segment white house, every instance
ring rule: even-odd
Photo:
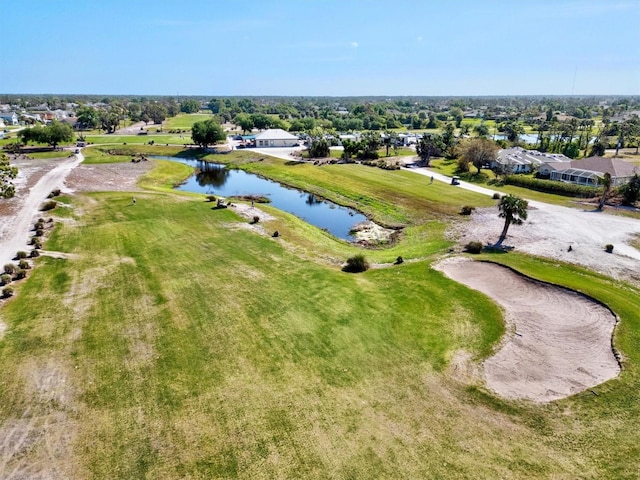
[[[640,168],[629,162],[614,158],[592,157],[573,161],[568,164],[563,164],[564,169],[556,166],[555,171],[550,171],[550,178],[554,180],[591,186],[598,185],[605,172],[611,174],[612,184],[615,187],[627,183],[635,174],[640,173]]]
[[[495,161],[491,164],[491,168],[501,167],[506,168],[514,173],[529,173],[544,164],[549,163],[570,163],[571,159],[561,154],[557,154],[543,153],[536,150],[527,150],[521,147],[512,147],[514,148],[504,149],[499,151]]]
[[[297,146],[299,143],[299,138],[281,129],[269,129],[260,133],[255,136],[256,148],[267,147],[288,147]]]
[[[0,113],[0,119],[2,119],[6,125],[18,125],[19,123],[19,119],[18,115],[14,112],[8,112],[4,113]]]

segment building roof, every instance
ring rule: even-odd
[[[287,132],[281,129],[269,129],[260,133],[255,136],[256,140],[298,140],[298,137]]]
[[[616,178],[630,177],[634,175],[634,173],[640,173],[640,168],[629,162],[614,158],[594,157],[590,157],[572,161],[569,166],[571,168],[590,171],[602,174],[607,173]]]
[[[512,147],[514,148],[503,149],[498,152],[496,161],[501,164],[504,163],[516,165],[518,164],[527,165],[540,165],[549,162],[571,162],[571,159],[561,154],[542,153],[536,150],[528,150],[521,147]]]

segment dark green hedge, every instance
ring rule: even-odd
[[[507,175],[504,180],[505,184],[518,186],[542,192],[555,194],[574,197],[593,197],[602,194],[602,187],[592,187],[557,181],[540,179],[519,175]]]

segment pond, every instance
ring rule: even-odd
[[[198,172],[177,188],[180,190],[208,194],[225,197],[246,195],[263,196],[270,198],[270,205],[294,215],[310,224],[327,231],[335,237],[350,241],[355,239],[349,232],[355,224],[367,221],[366,217],[355,210],[335,204],[309,193],[284,186],[278,183],[241,170],[226,169],[224,165],[193,159],[185,159],[173,157],[152,157],[180,162],[196,168]]]

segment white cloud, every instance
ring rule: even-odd
[[[418,42],[422,42],[423,38],[422,36],[418,36],[417,39]]]
[[[352,42],[351,45],[352,48],[358,48],[359,45],[358,42]]]

